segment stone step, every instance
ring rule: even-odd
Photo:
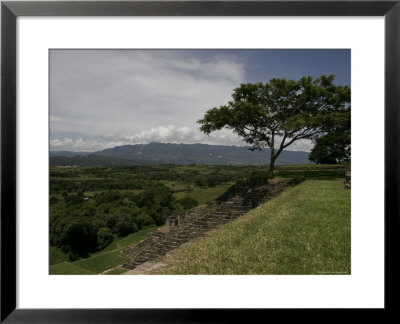
[[[283,191],[286,187],[302,182],[297,180],[289,180],[266,186],[262,186],[256,189],[252,189],[245,191],[239,188],[236,194],[229,200],[224,202],[214,201],[192,212],[185,213],[183,216],[175,215],[167,219],[172,221],[168,232],[164,232],[158,231],[148,234],[145,239],[133,246],[126,247],[121,253],[121,255],[130,259],[123,267],[133,269],[144,262],[151,260],[163,255],[168,252],[179,247],[183,244],[190,241],[195,238],[204,236],[210,230],[220,225],[231,221],[241,216],[258,205]],[[178,226],[174,226],[175,220],[181,218],[181,222],[184,215],[184,221]]]

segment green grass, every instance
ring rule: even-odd
[[[343,178],[345,171],[350,166],[326,165],[309,165],[277,166],[275,173],[277,178],[303,177],[311,180],[291,189],[254,211],[244,218],[226,225],[214,233],[210,239],[204,240],[207,244],[196,250],[197,243],[179,252],[178,256],[173,265],[176,269],[170,269],[167,273],[306,273],[343,272],[350,273],[350,192],[343,189]],[[98,274],[114,267],[116,268],[105,274],[119,274],[127,271],[118,267],[125,261],[120,255],[120,251],[126,246],[137,243],[157,227],[152,227],[129,235],[123,238],[115,238],[113,242],[103,250],[92,254],[87,258],[70,263],[68,256],[59,249],[50,247],[50,274]],[[185,190],[173,194],[178,199],[188,196],[194,198],[202,205],[220,196],[231,184],[226,184],[204,189],[196,187],[190,192],[179,182],[170,181],[167,184],[176,191]],[[209,257],[211,261],[205,269],[203,262],[208,263]],[[198,167],[200,172],[205,168]],[[330,181],[314,181],[318,179]]]
[[[118,245],[120,249],[121,249],[129,245],[137,243],[145,238],[146,235],[151,232],[155,230],[160,227],[152,226],[145,229],[142,229],[142,230],[135,233],[130,234],[125,237],[121,238],[118,242]]]
[[[49,253],[50,266],[51,265],[53,265],[64,262],[69,260],[69,258],[67,254],[66,254],[60,249],[59,248],[50,246]]]
[[[150,226],[148,227],[143,229],[137,232],[129,234],[126,236],[121,238],[117,238],[112,242],[104,249],[98,252],[96,252],[92,254],[90,254],[90,257],[96,257],[105,253],[117,250],[119,250],[119,251],[123,248],[129,245],[134,244],[144,239],[144,238],[148,233],[153,231],[159,227],[154,226]]]
[[[186,189],[188,186],[187,184],[179,182],[180,181],[159,181],[170,188],[173,192],[177,192],[186,191]]]
[[[231,184],[226,184],[222,185],[216,185],[215,187],[209,188],[201,188],[195,187],[192,192],[180,192],[174,193],[174,195],[178,200],[187,196],[196,199],[199,203],[201,205],[205,204],[217,198],[224,192],[228,189]]]
[[[50,270],[50,274],[57,275],[69,275],[73,274],[77,275],[81,274],[82,275],[89,275],[94,274],[93,272],[89,271],[71,263],[65,262],[54,265],[51,265],[49,269]]]
[[[277,197],[250,212],[246,216],[220,227],[212,232],[210,236],[196,243],[188,245],[178,250],[176,254],[167,258],[170,267],[162,273],[169,274],[350,274],[350,191],[344,189],[343,179],[336,180],[308,180],[297,186],[289,189]]]
[[[99,274],[111,268],[116,267],[126,261],[126,259],[119,256],[122,249],[129,245],[137,243],[142,240],[148,233],[157,229],[159,227],[153,226],[134,233],[130,234],[125,237],[115,240],[107,247],[103,250],[92,254],[90,257],[73,262],[68,262],[64,259],[62,263],[56,264],[53,263],[50,267],[50,274]]]
[[[127,261],[127,259],[120,256],[120,250],[116,250],[116,251],[105,253],[92,257],[74,262],[73,264],[79,267],[94,273],[100,273],[106,270],[117,266]]]

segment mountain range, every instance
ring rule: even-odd
[[[105,166],[108,165],[141,165],[174,164],[184,165],[195,164],[222,165],[264,165],[269,163],[270,155],[270,149],[257,150],[252,151],[247,147],[199,144],[181,144],[159,143],[154,142],[149,144],[142,144],[118,146],[100,151],[94,152],[50,151],[50,165],[61,165],[59,166],[74,165],[86,166],[93,165]],[[275,164],[286,165],[311,163],[308,159],[308,152],[296,151],[282,151]]]

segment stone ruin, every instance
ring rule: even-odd
[[[262,203],[278,195],[287,188],[301,183],[305,179],[286,179],[264,185],[253,187],[254,183],[248,180],[240,181],[231,187],[218,198],[204,206],[177,216],[172,216],[167,219],[165,228],[150,233],[141,241],[137,244],[129,246],[121,251],[121,256],[130,259],[122,267],[132,269],[147,261],[153,260],[180,246],[197,238],[205,236],[207,232],[221,225],[236,219]]]
[[[347,189],[351,189],[351,172],[350,170],[346,172],[345,181],[344,180],[345,188]]]

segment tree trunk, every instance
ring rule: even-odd
[[[276,157],[275,156],[271,154],[270,164],[269,173],[269,177],[272,179],[274,176],[274,165]]]
[[[274,163],[276,158],[275,153],[275,148],[274,143],[275,135],[274,131],[272,131],[271,138],[270,151],[271,149],[270,155],[271,153],[270,161],[270,163],[269,178],[273,179]]]

